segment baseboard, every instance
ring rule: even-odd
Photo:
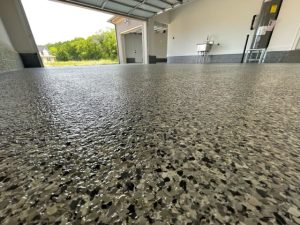
[[[135,58],[126,58],[126,63],[135,63],[135,61],[136,63]]]
[[[168,62],[167,61],[167,58],[157,58],[156,56],[150,55],[149,56],[149,64],[164,63]]]
[[[265,63],[300,63],[300,50],[294,50],[290,51],[273,51],[267,52],[267,54],[265,58]]]
[[[207,62],[210,63],[240,63],[242,58],[242,54],[225,54],[221,55],[209,55],[207,59]],[[167,57],[167,61],[168,63],[187,64],[194,64],[199,63],[199,56],[195,55],[191,55],[187,56],[177,56]]]

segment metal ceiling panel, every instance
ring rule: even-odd
[[[162,9],[152,4],[151,5],[151,1],[147,1],[142,4],[142,2],[139,2],[135,0],[125,0],[127,1],[121,0],[115,0],[115,2],[118,2],[122,4],[122,3],[127,2],[125,3],[134,7],[139,7],[137,8],[143,9],[147,11],[150,11],[156,13],[162,10]]]
[[[130,15],[145,18],[149,18],[156,14],[155,13],[148,11],[143,10],[138,8],[134,9],[134,7],[130,7],[126,5],[122,5],[116,2],[108,1],[105,7],[105,8],[114,11],[119,12],[121,13],[129,16]]]
[[[171,9],[189,0],[54,0],[56,1],[68,3],[82,6],[100,10],[114,14],[123,16],[136,18],[139,19],[146,20],[158,14]]]

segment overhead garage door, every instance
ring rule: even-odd
[[[125,0],[127,1],[121,0],[55,0],[57,1],[74,4],[92,8],[100,10],[119,15],[145,20],[163,12],[172,9],[190,0],[131,0]]]

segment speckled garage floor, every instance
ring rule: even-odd
[[[71,224],[153,224],[157,225],[178,224],[300,224],[300,65],[269,65],[125,65],[71,68],[41,69],[30,69],[0,75],[0,224]]]

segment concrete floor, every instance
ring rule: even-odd
[[[0,224],[180,224],[300,224],[300,65],[262,65],[125,65],[71,68],[41,69],[29,69],[0,75]]]

